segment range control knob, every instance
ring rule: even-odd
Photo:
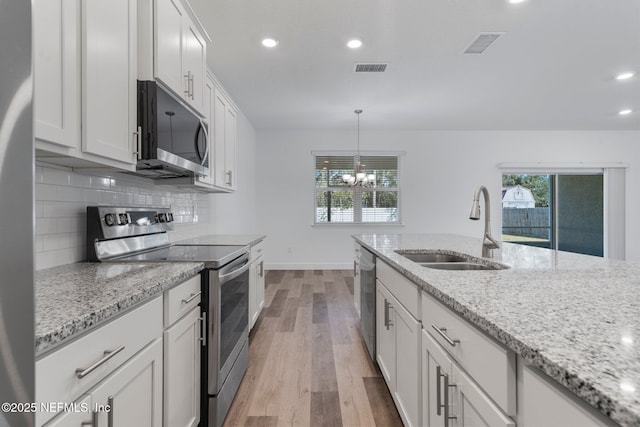
[[[167,214],[163,213],[159,213],[158,216],[158,221],[161,223],[166,223],[167,221]]]
[[[128,214],[124,213],[120,213],[119,215],[118,213],[119,223],[121,225],[126,225],[130,222]]]
[[[107,226],[112,226],[116,225],[116,218],[115,214],[111,213],[109,213],[105,215],[104,220]]]
[[[167,214],[167,222],[173,222],[174,220],[173,214],[170,212],[168,213]]]

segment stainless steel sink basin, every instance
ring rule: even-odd
[[[438,263],[443,263],[458,262],[469,261],[465,258],[460,256],[450,254],[434,253],[414,253],[396,252],[409,260],[419,263],[429,263],[433,262]]]
[[[482,264],[467,262],[459,262],[457,263],[420,263],[421,266],[433,269],[448,270],[462,270],[466,271],[473,270],[500,270],[504,267],[492,266]]]

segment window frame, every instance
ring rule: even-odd
[[[364,190],[362,188],[335,186],[334,187],[328,186],[321,190],[316,187],[315,178],[313,181],[312,204],[313,202],[312,216],[312,227],[341,227],[384,226],[389,227],[402,226],[402,182],[402,159],[405,153],[402,151],[360,151],[360,157],[369,156],[392,156],[397,157],[397,187],[390,189],[379,188],[378,191],[391,191],[397,193],[397,220],[393,222],[362,222],[362,198],[356,199],[358,193],[362,194]],[[354,198],[354,222],[317,222],[317,196],[319,191],[345,191],[353,191]],[[355,159],[358,153],[354,151],[344,151],[337,150],[333,151],[311,151],[311,161],[312,167],[315,175],[316,167],[316,158],[322,156],[348,156],[354,158],[354,168],[355,166]],[[356,215],[356,209],[360,209],[360,214]],[[355,221],[356,216],[360,218],[359,222]]]

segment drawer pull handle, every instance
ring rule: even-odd
[[[104,357],[99,360],[89,367],[85,369],[81,368],[76,369],[77,378],[80,379],[84,378],[86,376],[105,363],[119,353],[125,349],[124,345],[114,350],[104,350]]]
[[[457,339],[451,339],[446,333],[446,329],[444,328],[438,328],[437,326],[433,325],[432,326],[432,327],[442,338],[446,340],[448,344],[455,347],[456,344],[461,342]]]
[[[113,350],[104,350],[104,357],[92,365],[85,369],[80,368],[76,369],[76,372],[78,379],[82,379],[97,369],[102,365],[106,363],[110,359],[117,354],[124,350],[124,346],[123,345]]]
[[[186,299],[182,299],[182,303],[187,304],[189,303],[201,295],[201,291],[200,290],[199,292],[192,294],[187,298]]]

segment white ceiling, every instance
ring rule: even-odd
[[[189,0],[213,40],[207,55],[209,66],[256,129],[352,129],[356,123],[354,109],[362,108],[361,129],[495,130],[640,130],[640,0],[531,0],[514,6],[505,0]],[[481,54],[462,54],[481,31],[507,33]],[[353,73],[357,62],[389,62],[386,73]],[[281,41],[275,49],[264,48],[259,42],[267,34]],[[639,73],[629,81],[615,81],[615,74],[630,69]],[[354,35],[365,42],[359,50],[347,49],[345,42]],[[636,110],[624,118],[616,113],[625,107]]]

